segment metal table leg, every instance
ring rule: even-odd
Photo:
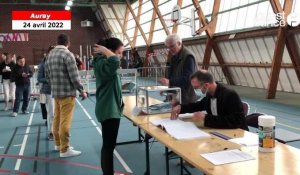
[[[169,175],[169,154],[168,156],[169,151],[167,147],[165,147],[165,154],[166,168],[166,175]]]
[[[119,142],[116,144],[117,146],[130,144],[137,143],[142,143],[144,138],[144,136],[141,131],[141,130],[137,125],[138,128],[138,139],[136,140],[121,142]],[[136,126],[136,125],[132,124],[135,126]]]
[[[183,162],[183,160],[180,156],[180,174],[183,175],[183,169],[184,171],[183,165],[184,167]]]
[[[149,140],[151,137],[147,134],[145,134],[145,141],[144,139],[145,143],[146,155],[146,170],[145,175],[150,175],[150,162],[149,147]]]

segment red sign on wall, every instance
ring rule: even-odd
[[[12,11],[12,29],[15,30],[70,30],[71,28],[71,12],[69,11]]]

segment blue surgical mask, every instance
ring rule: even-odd
[[[194,89],[195,93],[198,98],[197,102],[198,101],[199,101],[204,98],[206,97],[206,93],[204,93],[200,90],[202,89]]]

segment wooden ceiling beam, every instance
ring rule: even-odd
[[[213,39],[209,38],[207,38],[206,43],[206,45],[204,53],[203,64],[202,69],[208,70],[210,63],[211,58],[211,54],[213,49],[214,42]]]
[[[133,47],[134,49],[134,46],[131,40],[130,39],[130,38],[127,34],[126,30],[122,27],[123,25],[113,5],[114,4],[109,3],[111,4],[109,4],[112,10],[115,17],[116,18],[119,25],[121,29],[123,34],[126,38],[128,42],[132,49]]]
[[[212,16],[211,20],[212,19],[210,27],[212,34],[211,32],[211,37],[209,37],[207,38],[205,52],[204,51],[203,67],[201,68],[208,70],[211,58],[211,56],[214,44],[214,39],[212,38],[214,34],[216,28],[218,12],[219,12],[220,2],[220,0],[214,0],[214,2]],[[208,31],[207,32],[208,34]]]
[[[143,1],[142,3],[143,0],[138,0],[138,4],[139,2],[138,6],[138,10],[136,18],[136,20],[139,24],[140,22],[140,18],[142,10],[142,5]],[[136,44],[136,43],[138,32],[139,31],[137,25],[135,27],[133,39],[133,45],[135,48]]]
[[[100,14],[104,16],[103,20],[101,20],[102,26],[102,28],[106,31],[104,32],[107,39],[108,38],[109,38],[111,33],[115,33],[114,29],[113,29],[105,15],[101,6],[99,3],[96,3],[96,8],[99,10]],[[107,24],[107,28],[105,27]]]
[[[123,27],[125,31],[127,31],[128,23],[129,13],[129,9],[126,7],[125,15]]]
[[[291,13],[293,6],[293,1],[295,0],[286,0],[284,1],[283,10],[285,14],[285,21],[287,21],[287,16]]]
[[[194,6],[197,12],[199,19],[199,26],[204,26],[204,27],[208,25],[208,21],[207,23],[206,18],[201,7],[199,2],[197,1],[199,0],[192,0]],[[208,37],[212,38],[213,35],[209,27],[205,29],[205,31]]]
[[[274,99],[276,95],[277,88],[281,66],[283,55],[286,37],[286,33],[287,29],[286,27],[280,27],[277,35],[277,39],[276,41],[275,48],[272,61],[272,65],[270,77],[268,87],[267,95],[267,99]]]
[[[273,55],[271,72],[269,81],[268,86],[266,99],[274,99],[276,95],[277,87],[279,79],[280,71],[283,57],[284,49],[286,41],[287,33],[288,28],[286,23],[285,22],[285,26],[279,26],[279,27],[276,40],[274,53]],[[290,13],[292,8],[293,0],[285,0],[284,5],[283,11],[281,11],[281,8],[279,0],[270,0],[274,13],[279,13],[284,12],[287,17]]]
[[[149,46],[148,42],[147,44],[147,39],[145,34],[140,24],[137,20],[136,14],[135,16],[133,9],[132,8],[129,0],[124,1],[126,2],[127,7],[132,15],[133,18],[138,28],[139,29],[142,36],[144,40],[146,45]]]
[[[148,45],[151,45],[152,43],[154,30],[155,28],[155,21],[157,14],[154,9],[153,9],[151,21],[148,40],[147,43],[148,41]],[[153,0],[153,3],[158,4],[159,2],[159,0]]]
[[[150,25],[149,36],[147,41],[149,46],[147,47],[146,52],[146,61],[144,63],[144,67],[148,67],[150,65],[151,59],[152,57],[157,65],[161,64],[159,62],[159,61],[156,56],[150,56],[154,54],[154,51],[152,47],[151,46],[153,39],[154,30],[155,26],[155,21],[157,14],[153,8],[152,17],[151,23]],[[154,2],[157,6],[158,5],[159,1],[160,0],[153,0],[153,4]]]
[[[159,5],[153,2],[155,1],[151,0],[153,7],[153,9],[156,13],[158,17],[158,18],[160,21],[166,34],[166,35],[170,35],[170,32],[167,25],[166,24],[165,20],[163,18],[158,6]]]
[[[273,12],[278,13],[282,13],[283,12],[283,8],[281,6],[279,1],[277,0],[269,0],[270,3],[273,10]]]
[[[211,58],[211,54],[212,50],[213,50],[220,65],[221,65],[223,73],[225,76],[228,83],[228,84],[233,85],[234,85],[234,82],[231,74],[229,70],[226,66],[223,66],[225,63],[224,59],[221,53],[219,46],[215,43],[214,44],[213,37],[215,28],[216,22],[210,23],[210,25],[209,27],[205,27],[209,24],[208,23],[206,19],[202,9],[198,1],[199,0],[192,0],[194,7],[196,8],[199,19],[200,26],[204,26],[207,37],[206,47],[204,55],[205,56],[203,61],[204,63],[204,67],[208,69],[209,63]],[[214,14],[212,20],[217,20],[217,15],[219,10],[220,4],[220,0],[215,0],[214,3],[213,12]]]
[[[220,7],[221,0],[214,0],[213,10],[212,12],[210,29],[213,35],[215,33],[217,22],[218,15]]]
[[[290,35],[288,36],[287,37],[286,41],[286,45],[290,58],[291,58],[294,69],[295,69],[296,75],[300,83],[300,58],[299,47],[297,43],[294,35]]]
[[[228,83],[228,84],[233,85],[235,84],[231,74],[228,68],[228,67],[225,66],[225,64],[226,64],[219,48],[217,44],[213,44],[213,49],[219,64],[220,64],[221,67],[224,75]]]

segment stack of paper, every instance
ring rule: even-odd
[[[252,160],[256,159],[254,157],[248,154],[237,149],[233,149],[235,150],[229,150],[216,152],[212,153],[202,154],[200,155],[215,165],[219,165],[231,163],[246,161]]]
[[[190,122],[184,122],[180,120],[162,119],[158,119],[160,120],[155,120],[151,123],[157,126],[162,126],[166,131],[168,133],[173,137],[176,139],[180,140],[181,139],[186,139],[205,138],[209,137],[211,136],[207,133],[199,129],[194,123]]]

